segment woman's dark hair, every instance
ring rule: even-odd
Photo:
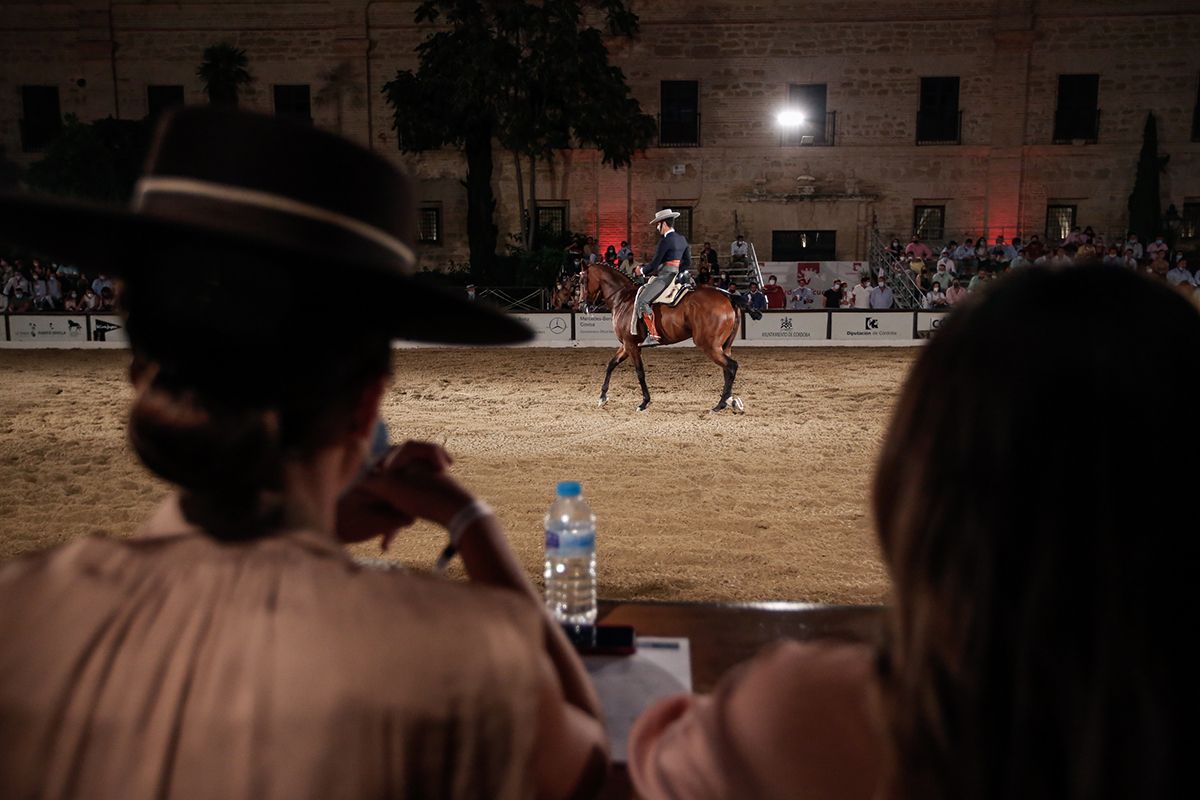
[[[1193,624],[1195,512],[1187,502],[1192,471],[1176,471],[1200,454],[1200,431],[1190,417],[1174,425],[1172,413],[1200,397],[1200,314],[1176,294],[1126,270],[1093,265],[1055,270],[1031,269],[1001,279],[952,314],[917,360],[899,402],[875,476],[874,508],[882,549],[894,586],[893,620],[880,665],[894,797],[966,800],[1166,797],[1190,767],[1193,667],[1183,653]]]
[[[131,376],[137,392],[130,413],[130,441],[142,461],[159,476],[182,487],[190,498],[228,520],[248,523],[263,512],[262,495],[281,488],[282,468],[286,460],[306,457],[347,432],[354,409],[371,383],[389,374],[391,353],[389,338],[370,324],[374,309],[360,303],[354,316],[331,309],[319,281],[313,280],[316,292],[308,291],[308,282],[279,266],[226,256],[186,275],[166,270],[132,276],[122,287],[121,299],[134,354]],[[255,535],[254,524],[233,525],[230,536]]]

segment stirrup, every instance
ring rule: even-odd
[[[660,338],[652,334],[648,334],[645,340],[640,345],[640,347],[652,347],[659,346],[661,343]]]

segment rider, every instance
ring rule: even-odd
[[[640,314],[646,323],[648,334],[641,347],[651,347],[660,344],[660,339],[651,309],[651,303],[674,282],[680,269],[687,269],[691,263],[689,245],[685,238],[674,230],[672,221],[681,215],[668,208],[659,211],[651,223],[662,237],[653,260],[638,269],[640,273],[651,278],[642,288],[635,313]]]

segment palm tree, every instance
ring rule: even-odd
[[[196,73],[203,83],[211,105],[219,106],[237,106],[240,87],[253,81],[253,77],[247,69],[248,61],[245,51],[225,42],[207,47],[204,51],[203,60]]]

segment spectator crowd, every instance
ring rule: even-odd
[[[85,274],[76,266],[64,264],[45,264],[35,257],[26,264],[22,259],[0,259],[0,313],[71,312],[111,312],[115,310],[115,289],[113,280],[103,273]]]

